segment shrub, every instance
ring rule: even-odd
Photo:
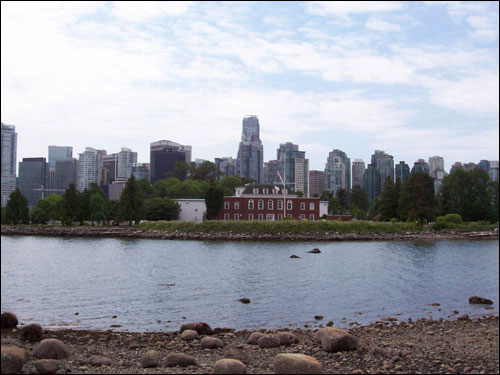
[[[451,223],[460,224],[463,222],[461,216],[458,214],[448,214],[445,216],[445,220],[447,223]]]
[[[446,221],[444,216],[438,216],[436,219],[436,223],[444,223]]]
[[[390,221],[391,223],[395,223],[399,221],[397,218],[391,218]]]

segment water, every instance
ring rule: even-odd
[[[140,331],[174,330],[187,321],[206,321],[213,327],[227,327],[246,329],[314,325],[314,315],[324,315],[323,324],[331,320],[339,327],[348,327],[351,322],[367,324],[380,318],[392,316],[404,320],[422,317],[447,318],[455,310],[472,315],[499,312],[499,241],[373,242],[268,243],[264,242],[216,242],[70,238],[16,236],[1,236],[1,310],[14,312],[23,323],[37,322],[47,327],[68,327],[82,329],[109,329],[111,325],[121,325],[117,330]],[[487,310],[481,305],[469,305],[468,296],[477,295],[494,300],[493,310]],[[250,298],[251,304],[242,304],[236,300],[245,297]],[[313,247],[318,247],[322,254],[307,254]],[[289,259],[292,254],[298,255],[302,259]],[[438,301],[441,306],[427,306]]]

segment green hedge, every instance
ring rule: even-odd
[[[415,223],[397,223],[358,221],[345,222],[333,221],[285,220],[287,221],[204,221],[200,223],[188,222],[176,222],[168,221],[148,222],[137,225],[141,229],[146,229],[168,231],[195,232],[200,232],[204,233],[217,232],[250,233],[265,233],[269,234],[282,233],[324,233],[328,232],[349,233],[399,233],[411,231],[421,231]]]

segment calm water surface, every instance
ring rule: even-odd
[[[1,236],[1,310],[15,312],[22,323],[38,322],[45,326],[96,329],[107,329],[112,325],[122,325],[118,330],[141,331],[175,330],[186,321],[206,321],[213,327],[230,327],[241,329],[286,327],[290,324],[314,324],[314,315],[324,315],[323,324],[331,320],[339,327],[348,327],[351,322],[367,324],[383,317],[393,316],[401,320],[414,319],[421,317],[446,318],[455,310],[473,315],[499,312],[499,241],[373,242],[323,242],[315,243],[215,242],[66,238],[18,236]],[[467,298],[474,294],[494,300],[493,310],[486,310],[484,306],[469,305]],[[235,300],[244,297],[250,298],[251,304],[243,304]],[[318,247],[322,254],[307,254],[313,247]],[[292,254],[298,255],[302,259],[289,259]],[[441,306],[427,306],[438,301]]]

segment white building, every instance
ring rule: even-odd
[[[1,123],[1,206],[5,206],[11,193],[15,191],[16,187],[16,169],[17,147],[17,134],[15,131],[15,126]]]
[[[101,156],[96,149],[90,147],[86,147],[85,152],[79,154],[78,169],[77,182],[76,187],[78,191],[82,192],[89,187],[91,183],[95,183],[99,184],[101,180],[102,174],[102,169]]]
[[[128,169],[137,165],[137,152],[133,152],[130,148],[123,147],[118,154],[117,167],[117,178],[129,178],[131,175],[127,175]]]
[[[204,199],[175,199],[175,201],[182,207],[180,212],[178,221],[183,221],[202,222],[204,216],[206,212],[206,205]]]

